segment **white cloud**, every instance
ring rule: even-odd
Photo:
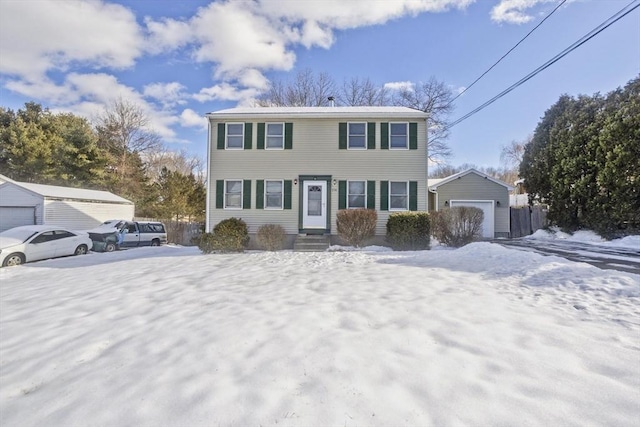
[[[259,90],[252,88],[241,88],[226,82],[224,82],[208,88],[201,89],[199,93],[194,95],[194,99],[200,102],[206,102],[215,100],[228,101],[246,101],[254,98],[259,94]]]
[[[18,77],[28,81],[37,81],[48,71],[54,69],[65,70],[71,64],[77,62],[94,67],[126,68],[132,66],[141,52],[143,36],[133,13],[121,5],[104,3],[98,0],[82,1],[58,0],[60,1],[3,1],[0,17],[0,49],[2,56],[0,63],[0,72]]]
[[[502,0],[498,5],[494,6],[491,12],[491,19],[495,22],[501,23],[503,22],[515,24],[522,24],[528,22],[534,18],[531,14],[527,13],[528,10],[542,3],[557,3],[557,0]]]
[[[146,43],[146,51],[157,54],[165,51],[179,48],[184,46],[193,41],[194,36],[191,27],[188,22],[171,19],[163,19],[159,21],[154,21],[147,17],[145,23],[149,34]]]
[[[413,91],[414,89],[414,83],[409,81],[403,81],[399,82],[389,82],[384,84],[384,88],[390,90],[396,91],[403,90],[408,90]]]
[[[197,113],[191,109],[184,109],[180,116],[180,122],[181,126],[186,127],[193,127],[200,128],[206,130],[208,126],[208,121],[205,117]]]
[[[187,96],[184,91],[186,87],[180,83],[176,82],[172,82],[170,83],[155,83],[144,86],[143,91],[143,95],[146,97],[151,98],[156,100],[165,106],[181,105],[186,103],[185,98]]]

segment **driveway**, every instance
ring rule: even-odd
[[[529,238],[519,238],[515,239],[497,239],[493,242],[506,247],[515,249],[535,252],[544,255],[551,255],[560,256],[573,261],[588,263],[602,269],[610,269],[638,274],[640,274],[640,248],[618,247],[597,244],[563,240],[558,239],[554,240]]]

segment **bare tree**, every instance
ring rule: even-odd
[[[412,87],[406,87],[398,91],[393,98],[393,104],[403,106],[420,110],[429,114],[428,123],[428,151],[430,160],[439,163],[451,156],[451,150],[446,143],[449,133],[447,125],[449,116],[453,111],[454,107],[452,102],[453,98],[453,93],[450,87],[430,76],[429,81],[420,83]]]
[[[187,153],[185,149],[178,151],[171,151],[164,148],[157,150],[153,150],[145,154],[143,158],[146,165],[146,170],[147,174],[152,181],[157,182],[164,167],[169,171],[176,172],[186,176],[193,174],[195,178],[198,182],[204,182],[204,177],[205,165],[201,158]]]
[[[95,121],[100,143],[120,159],[119,176],[124,176],[127,165],[127,158],[130,153],[140,155],[162,148],[162,142],[159,135],[152,130],[149,125],[149,119],[140,107],[129,101],[119,98],[107,107],[104,111]]]
[[[509,169],[513,169],[517,171],[519,168],[523,158],[525,147],[531,140],[533,136],[529,135],[526,141],[520,142],[516,141],[512,141],[508,144],[502,147],[501,152],[500,159],[504,166]]]
[[[339,104],[349,106],[381,106],[388,105],[390,101],[388,91],[383,87],[378,87],[368,78],[360,80],[358,77],[348,80],[344,80],[342,87],[338,90],[337,99]]]
[[[293,81],[289,82],[275,81],[267,92],[258,99],[257,104],[260,106],[289,106],[293,107],[312,106],[327,106],[329,102],[328,97],[336,94],[335,83],[328,73],[322,72],[316,75],[311,69],[307,68],[298,72]]]

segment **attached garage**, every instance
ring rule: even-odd
[[[441,210],[449,207],[468,206],[480,208],[484,214],[482,233],[483,238],[508,237],[510,232],[509,197],[509,192],[514,187],[474,169],[470,169],[441,179],[429,179],[429,211]]]
[[[109,219],[132,219],[134,215],[134,203],[110,192],[18,182],[2,177],[4,182],[0,184],[0,232],[20,225],[56,225],[78,230],[94,228]]]

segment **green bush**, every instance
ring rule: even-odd
[[[481,209],[473,207],[461,206],[458,207],[448,208],[432,213],[432,222],[433,236],[439,241],[447,246],[460,247],[479,239],[481,236],[483,217],[484,215]]]
[[[366,240],[374,236],[377,222],[377,212],[372,209],[346,209],[337,211],[337,231],[341,239],[350,245],[357,247],[361,247]]]
[[[249,238],[247,226],[243,220],[236,218],[231,218],[220,221],[214,228],[212,233],[203,233],[201,237],[198,245],[202,252],[206,254],[214,252],[242,252],[247,246],[249,242]]]
[[[386,224],[387,232],[386,240],[394,250],[419,250],[428,249],[430,244],[430,215],[426,212],[398,212],[390,215]]]
[[[286,234],[284,229],[281,225],[271,224],[267,224],[259,227],[257,233],[257,240],[260,246],[269,251],[275,251],[283,249],[285,244]]]

